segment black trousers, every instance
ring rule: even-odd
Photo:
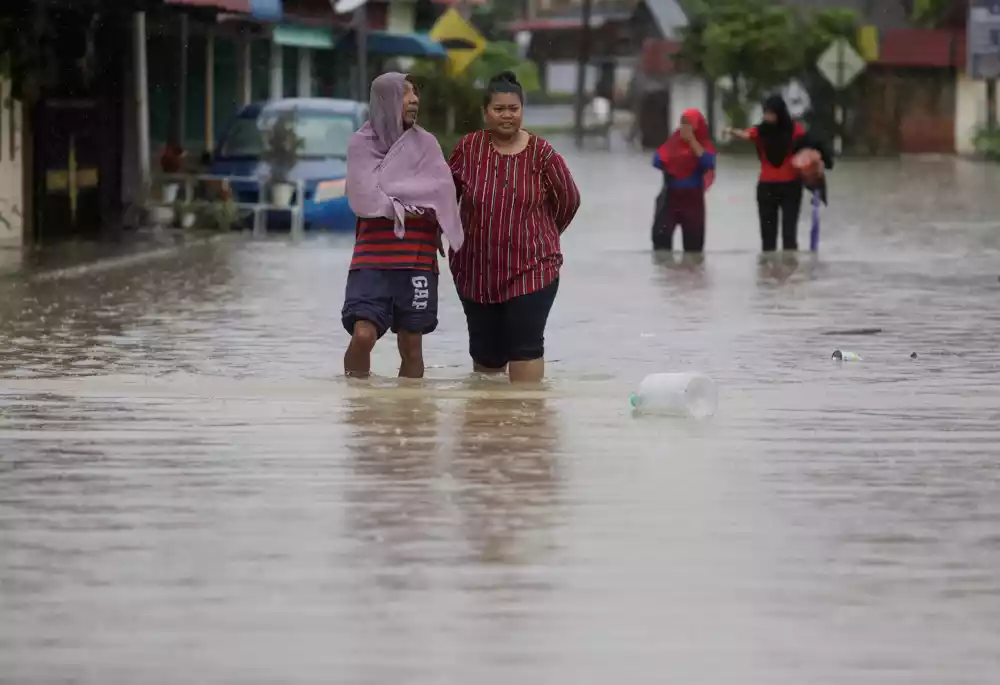
[[[672,250],[672,235],[674,231],[674,227],[667,228],[667,217],[669,209],[668,202],[668,190],[665,184],[656,199],[652,229],[652,241],[654,250],[664,250],[668,251]]]
[[[509,362],[530,361],[544,358],[544,332],[559,286],[557,279],[540,290],[499,303],[481,303],[462,298],[462,304],[466,314],[469,337],[469,351],[474,363],[484,368],[496,370],[503,369]]]
[[[799,217],[802,203],[803,185],[801,181],[791,182],[759,182],[757,190],[757,196],[762,247],[763,252],[774,252],[777,248],[779,213],[782,232],[782,245],[784,250],[793,251],[798,249],[797,237]]]

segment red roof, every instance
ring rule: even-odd
[[[213,9],[217,9],[246,14],[252,13],[250,0],[166,0],[166,4],[176,4],[208,7]]]
[[[540,17],[534,19],[513,21],[506,24],[505,28],[511,31],[542,31],[582,29],[583,25],[581,14],[576,16]],[[624,13],[611,12],[607,13],[594,13],[590,20],[590,27],[599,28],[607,24],[617,22],[627,22],[631,16]]]
[[[907,28],[885,31],[883,34],[877,64],[892,67],[959,68],[964,69],[966,64],[966,37],[964,29],[915,29]]]

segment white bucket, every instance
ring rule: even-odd
[[[162,199],[164,203],[172,204],[176,202],[178,197],[180,187],[180,183],[168,183],[163,185],[162,190]]]
[[[291,206],[293,197],[295,192],[295,185],[286,183],[278,183],[271,186],[271,198],[272,204],[285,210]]]

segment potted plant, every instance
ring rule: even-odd
[[[264,144],[262,159],[269,167],[269,180],[271,187],[271,203],[284,209],[290,207],[295,188],[289,177],[299,158],[299,154],[304,144],[304,139],[297,134],[297,113],[293,108],[279,112],[262,126],[262,133]]]

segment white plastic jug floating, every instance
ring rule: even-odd
[[[637,390],[631,397],[631,405],[641,413],[690,416],[696,418],[703,418],[711,416],[716,412],[718,400],[716,385],[710,378],[698,373],[659,373],[647,376],[642,382]]]

